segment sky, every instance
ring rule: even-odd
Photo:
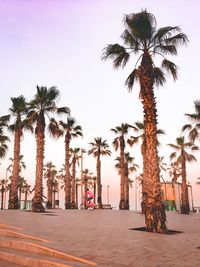
[[[158,128],[165,130],[166,135],[159,139],[162,145],[159,149],[159,155],[165,157],[165,161],[169,163],[169,155],[171,151],[166,144],[173,143],[180,134],[181,127],[188,122],[184,114],[194,112],[194,100],[199,99],[199,91],[200,78],[198,64],[198,52],[200,45],[199,27],[200,23],[199,9],[200,5],[198,0],[170,0],[166,1],[150,0],[44,0],[0,0],[0,59],[1,75],[0,82],[1,94],[0,115],[8,114],[8,110],[11,105],[11,97],[16,97],[23,94],[29,102],[36,94],[36,86],[57,87],[61,95],[57,106],[68,106],[71,110],[71,114],[83,128],[84,137],[72,141],[72,147],[90,148],[88,143],[93,141],[94,137],[101,137],[107,141],[113,153],[111,157],[102,159],[102,169],[103,201],[106,202],[107,185],[110,185],[110,201],[112,205],[118,206],[119,194],[119,178],[114,167],[114,159],[119,155],[112,149],[112,142],[115,136],[109,130],[125,122],[132,124],[143,119],[142,108],[139,98],[139,86],[135,85],[131,93],[124,87],[125,80],[135,65],[137,58],[133,57],[128,65],[122,70],[113,70],[112,61],[101,61],[103,49],[107,44],[121,43],[120,36],[124,29],[123,18],[125,14],[136,13],[145,8],[156,17],[158,27],[169,26],[180,26],[183,32],[188,36],[189,45],[178,48],[178,56],[169,59],[179,66],[179,76],[175,84],[171,77],[167,77],[167,83],[161,88],[155,88],[155,94],[157,99],[158,121]],[[22,175],[33,185],[35,178],[35,140],[33,135],[26,133],[23,139],[21,149],[27,168]],[[46,136],[45,153],[45,162],[52,161],[59,170],[64,160],[64,139],[53,140]],[[194,184],[199,176],[200,153],[196,153],[198,162],[187,166],[188,180],[193,186],[194,204],[200,207],[200,188]],[[13,157],[13,135],[6,158],[1,162],[0,169],[1,177],[5,177],[7,167],[10,163],[8,158]],[[83,168],[87,168],[95,174],[95,160],[90,156],[84,155]],[[139,147],[130,149],[131,155],[135,157],[136,163],[141,165],[141,159]],[[134,208],[134,189],[131,189],[131,207]],[[164,174],[167,181],[171,179]]]

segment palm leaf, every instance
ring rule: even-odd
[[[140,76],[140,70],[138,69],[134,69],[128,77],[126,81],[125,80],[125,85],[127,86],[129,91],[131,91],[133,87],[135,81],[138,81]]]
[[[156,85],[158,86],[162,85],[161,86],[166,82],[165,76],[161,69],[156,67],[154,69],[153,67],[152,76],[154,80]]]
[[[177,76],[178,66],[176,65],[172,62],[166,59],[165,58],[162,62],[162,67],[166,69],[169,73],[171,73],[172,76],[175,81],[177,78]]]
[[[125,66],[129,58],[129,54],[124,47],[116,43],[117,44],[111,45],[112,44],[108,45],[107,46],[104,50],[102,58],[102,60],[105,60],[109,58],[113,59],[113,67],[117,69],[117,68]]]

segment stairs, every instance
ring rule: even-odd
[[[11,226],[6,224],[0,223],[0,261],[5,261],[9,263],[8,266],[15,266],[40,267],[74,267],[95,266],[96,263],[77,257],[67,254],[45,246],[45,243],[50,243],[50,241],[26,234],[21,233],[22,229]]]

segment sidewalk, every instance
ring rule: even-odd
[[[144,216],[133,211],[105,210],[96,210],[92,211],[84,210],[54,210],[44,213],[36,213],[10,210],[0,211],[0,223],[8,224],[16,227],[23,228],[23,233],[52,241],[44,245],[50,248],[97,263],[97,266],[106,267],[169,267],[173,266],[180,267],[196,267],[200,266],[200,214],[188,215],[183,215],[172,212],[167,212],[167,225],[169,230],[183,231],[181,233],[170,235],[154,234],[140,231],[130,230],[132,228],[144,227]],[[16,265],[4,265],[11,267]]]

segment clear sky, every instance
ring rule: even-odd
[[[1,96],[0,115],[6,115],[11,104],[10,97],[16,97],[22,94],[30,101],[36,92],[36,85],[49,87],[55,85],[61,92],[59,106],[69,106],[72,114],[83,128],[84,138],[77,141],[73,141],[73,145],[88,149],[88,143],[92,141],[94,137],[100,136],[111,144],[114,136],[109,130],[123,122],[132,123],[142,119],[142,108],[138,96],[139,88],[137,84],[130,94],[124,86],[124,82],[135,64],[135,59],[123,70],[114,71],[111,61],[101,62],[102,51],[106,44],[120,42],[120,36],[124,29],[122,21],[124,14],[136,13],[145,8],[150,12],[154,14],[157,20],[158,27],[169,26],[180,26],[183,32],[187,34],[190,42],[188,46],[180,48],[177,57],[173,57],[172,61],[180,67],[178,80],[175,84],[170,77],[164,87],[156,91],[159,127],[166,131],[166,135],[160,139],[162,145],[159,150],[160,156],[165,156],[167,164],[170,151],[165,144],[175,143],[175,138],[179,136],[182,125],[188,122],[183,114],[193,112],[194,100],[199,99],[199,89],[200,79],[198,63],[199,59],[200,36],[199,32],[200,18],[199,14],[200,4],[198,0],[170,0],[166,1],[150,0],[37,0],[30,1],[24,0],[0,0],[0,61],[1,69],[0,78]],[[111,202],[117,203],[119,187],[119,178],[113,166],[116,155],[114,152],[111,158],[102,160],[102,178],[104,194],[108,184],[111,189]],[[35,178],[35,143],[34,136],[25,134],[22,144],[21,154],[23,154],[27,169],[24,175],[27,180],[33,183]],[[48,138],[46,142],[45,162],[52,161],[59,169],[64,161],[64,140],[55,141]],[[199,173],[199,167],[200,161],[198,163],[188,166],[188,180],[194,185]],[[84,156],[84,168],[88,168],[95,174],[95,162],[92,157]],[[200,187],[194,186],[195,204],[200,206]],[[138,148],[132,148],[131,153],[139,164],[141,160]],[[7,159],[1,162],[1,176],[5,177],[5,170],[9,163]],[[11,142],[7,157],[13,157],[13,142]],[[199,153],[196,157],[200,160]]]

